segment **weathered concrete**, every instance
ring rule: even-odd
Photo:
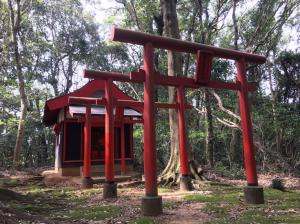
[[[244,194],[246,203],[253,204],[262,204],[264,203],[264,199],[263,188],[258,186],[246,186],[244,189]]]
[[[117,184],[114,182],[105,182],[103,186],[103,198],[105,199],[112,198],[116,198],[117,196]]]
[[[162,212],[162,197],[160,196],[144,196],[142,199],[142,214],[146,216],[157,216],[161,214]]]
[[[191,181],[191,180],[190,176],[181,176],[180,179],[180,190],[183,191],[191,191],[193,188]]]

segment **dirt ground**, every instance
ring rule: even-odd
[[[185,224],[208,223],[276,223],[276,219],[280,223],[300,223],[300,178],[281,176],[275,176],[283,179],[289,193],[284,193],[270,189],[265,189],[266,204],[261,206],[250,206],[245,204],[243,200],[242,186],[246,183],[241,180],[234,180],[218,177],[224,185],[203,184],[203,188],[190,192],[181,192],[174,188],[159,187],[159,193],[163,198],[163,214],[157,217],[143,217],[140,210],[141,198],[144,194],[144,187],[141,183],[135,186],[127,187],[125,183],[120,183],[118,189],[118,198],[109,200],[102,200],[102,184],[94,185],[94,189],[81,190],[74,180],[68,182],[66,178],[62,183],[56,180],[52,183],[48,181],[46,186],[43,178],[36,174],[25,172],[11,173],[7,171],[0,173],[0,223],[12,224],[17,223],[96,223],[140,223]],[[269,174],[260,175],[260,183],[267,188],[275,177]]]

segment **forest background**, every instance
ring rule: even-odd
[[[120,27],[212,45],[260,54],[267,57],[267,62],[259,66],[249,65],[247,69],[248,81],[256,84],[258,90],[250,95],[251,112],[257,163],[260,172],[281,172],[300,175],[300,34],[300,2],[296,0],[169,0],[117,0],[113,1],[45,0],[0,0],[0,168],[18,168],[52,166],[54,162],[54,135],[52,129],[44,126],[42,122],[43,110],[46,100],[68,93],[78,88],[88,81],[82,78],[81,71],[85,68],[109,71],[128,72],[142,67],[142,48],[108,41],[110,29],[114,24]],[[187,114],[189,147],[190,157],[203,166],[235,177],[244,175],[243,156],[239,111],[236,92],[222,90],[200,89],[187,91],[187,100],[194,106]],[[178,170],[178,136],[176,125],[176,111],[158,110],[157,115],[157,141],[158,165],[163,174]],[[193,76],[195,68],[195,56],[188,54],[175,54],[159,49],[155,54],[155,66],[162,74],[177,75],[188,77]],[[213,60],[213,79],[232,81],[236,79],[234,63],[223,60]],[[134,144],[135,162],[137,166],[142,165],[142,126],[136,125],[134,132]],[[137,84],[117,83],[121,89],[138,100],[143,100],[143,87]],[[156,99],[165,102],[174,100],[174,89],[156,88]]]

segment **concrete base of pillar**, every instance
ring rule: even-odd
[[[105,182],[103,186],[103,197],[104,199],[111,198],[116,198],[117,196],[117,184],[114,182]]]
[[[142,214],[146,216],[157,216],[161,214],[162,212],[162,197],[160,196],[144,196],[142,199]]]
[[[244,189],[244,194],[246,203],[253,204],[262,204],[264,203],[264,199],[263,188],[258,186],[246,186]]]
[[[83,177],[82,180],[82,188],[85,189],[93,188],[93,179],[90,177]]]
[[[180,190],[183,191],[191,191],[193,188],[191,181],[191,180],[190,176],[181,176],[180,179]]]

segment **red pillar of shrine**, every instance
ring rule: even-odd
[[[189,176],[188,154],[187,143],[186,129],[185,122],[185,116],[184,112],[185,108],[185,97],[184,88],[180,85],[177,89],[177,93],[178,111],[178,116],[179,136],[180,155],[181,169],[181,175],[182,175],[180,179],[180,190],[187,191],[188,191],[192,190],[192,186],[190,177]]]
[[[237,80],[241,85],[241,89],[238,91],[240,107],[240,114],[241,118],[242,134],[244,150],[244,157],[246,174],[247,184],[248,185],[245,189],[245,197],[247,202],[257,204],[264,203],[263,189],[260,187],[258,187],[258,182],[257,177],[255,156],[254,149],[252,133],[252,128],[250,116],[250,111],[248,101],[248,94],[246,74],[246,63],[244,59],[240,59],[240,60],[236,62],[237,72]]]
[[[124,123],[121,123],[121,174],[124,175],[125,175],[126,168],[124,167],[126,167],[125,160],[125,138]]]
[[[93,185],[90,172],[91,162],[91,106],[90,104],[86,104],[85,122],[84,125],[84,152],[83,171],[83,183],[82,181],[83,188],[91,188]]]
[[[142,213],[145,215],[154,216],[159,215],[162,211],[162,199],[158,196],[157,185],[157,176],[156,153],[155,123],[155,110],[154,93],[155,77],[153,61],[153,47],[151,43],[147,43],[144,47],[144,68],[145,72],[144,95],[144,110],[143,114],[144,118],[144,164],[145,186],[145,195],[142,199]]]
[[[114,120],[113,107],[112,84],[112,80],[108,78],[105,82],[105,94],[106,102],[105,123],[105,182],[103,192],[103,197],[105,198],[109,198],[116,197],[117,195],[117,186],[115,182],[114,181]]]

